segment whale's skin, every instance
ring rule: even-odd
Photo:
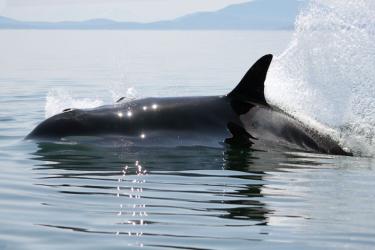
[[[251,109],[243,115],[238,115],[232,108],[230,99],[225,96],[210,96],[208,97],[184,97],[162,98],[147,98],[121,104],[108,105],[92,109],[81,110],[79,109],[67,111],[49,118],[40,124],[29,134],[27,138],[54,139],[59,139],[70,136],[125,136],[134,142],[164,145],[168,143],[187,145],[195,144],[200,145],[219,146],[231,135],[228,129],[228,122],[241,124],[254,139],[250,139],[255,148],[264,149],[278,145],[286,148],[333,154],[348,155],[345,151],[340,148],[334,140],[308,128],[300,122],[284,113],[264,105],[253,103]]]
[[[215,138],[215,142],[208,144],[213,145],[220,143],[221,138],[225,138],[231,134],[227,131],[227,122],[241,123],[239,117],[231,107],[228,99],[224,96],[210,96],[206,97],[178,97],[156,98],[148,98],[90,109],[76,109],[61,113],[47,119],[36,127],[26,138],[57,139],[70,136],[113,136],[125,136],[131,140],[141,142],[145,144],[149,142],[164,144],[174,139],[181,144],[191,144],[190,141],[206,138]]]
[[[26,138],[31,139],[60,139],[75,136],[92,136],[120,138],[137,145],[186,145],[219,146],[226,145],[266,150],[272,148],[299,150],[329,154],[350,155],[350,153],[342,149],[338,143],[329,136],[309,127],[285,113],[268,105],[264,96],[264,83],[272,55],[266,55],[257,62],[248,72],[236,88],[229,95],[217,96],[211,96],[148,98],[102,106],[91,109],[72,109],[48,118],[37,126]]]

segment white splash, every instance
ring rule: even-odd
[[[134,87],[129,87],[128,84],[126,84],[125,80],[122,81],[114,82],[110,84],[110,89],[109,91],[112,97],[113,102],[115,102],[121,98],[124,97],[124,100],[122,101],[130,101],[134,100],[138,97],[138,93]]]
[[[78,98],[74,97],[70,92],[64,89],[56,89],[50,90],[46,97],[45,112],[45,119],[59,113],[61,113],[64,109],[73,108],[73,109],[77,108],[81,109],[94,108],[100,106],[104,104],[105,97],[108,97],[108,94],[110,94],[114,104],[119,98],[124,97],[122,102],[131,101],[136,99],[138,95],[136,90],[132,87],[128,88],[125,84],[121,84],[119,83],[116,88],[114,84],[109,88],[108,92],[99,99],[97,98]],[[126,115],[130,117],[133,114],[129,111]],[[119,114],[120,117],[125,114]]]
[[[375,57],[375,1],[371,0],[312,0],[306,9],[300,13],[296,21],[296,29],[289,47],[272,63],[266,84],[266,95],[269,102],[298,117],[309,117],[317,122],[321,126],[335,129],[337,138],[345,146],[362,155],[374,155],[375,151],[372,147],[375,141],[375,71],[374,65]]]
[[[45,119],[61,112],[65,109],[72,108],[81,108],[79,109],[88,108],[92,108],[97,107],[103,105],[103,101],[98,99],[82,98],[73,98],[71,94],[65,90],[61,89],[52,90],[47,94],[45,107]]]

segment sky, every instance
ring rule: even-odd
[[[65,20],[77,21],[98,18],[105,18],[120,21],[153,22],[152,21],[175,19],[173,18],[200,11],[214,11],[225,7],[232,4],[247,2],[252,0],[0,0],[0,15],[19,20],[28,21],[67,21]]]

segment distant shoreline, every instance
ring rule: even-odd
[[[118,21],[100,18],[81,21],[68,21],[54,22],[32,21],[21,21],[6,17],[0,17],[0,29],[3,30],[63,30],[265,30],[293,30],[295,19],[303,5],[303,2],[294,0],[271,0],[265,1],[255,0],[239,4],[234,4],[214,12],[199,12],[187,15],[171,20],[165,20],[147,23],[123,21]]]
[[[133,29],[105,28],[6,28],[0,27],[0,30],[32,30],[36,31],[40,30],[49,31],[64,31],[62,30],[71,31],[96,31],[94,30],[103,31],[291,31],[295,30],[293,28],[279,29],[225,29],[218,28],[196,29],[193,28],[189,29],[140,29]]]

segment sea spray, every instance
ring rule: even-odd
[[[129,83],[129,81],[124,73],[120,73],[120,79],[116,81],[111,82],[108,87],[109,87],[109,91],[111,95],[113,103],[114,102],[115,102],[121,98],[125,98],[123,100],[130,101],[134,100],[138,98],[138,93],[134,87],[129,86],[128,81]]]
[[[99,99],[83,98],[75,98],[67,91],[63,89],[54,89],[49,91],[46,98],[45,111],[45,119],[61,112],[65,109],[70,108],[93,108],[98,106],[103,105],[103,101]]]
[[[65,89],[53,89],[48,92],[46,97],[45,112],[45,119],[62,112],[65,109],[71,108],[80,109],[94,108],[105,104],[104,97],[98,98],[86,98],[74,97],[70,92]],[[130,101],[136,99],[138,95],[136,90],[132,87],[130,88],[120,87],[120,83],[114,87],[114,84],[108,91],[108,95],[109,93],[114,104],[119,98],[124,97],[122,102]]]
[[[290,45],[272,64],[266,83],[266,95],[269,102],[274,105],[297,117],[302,117],[306,123],[308,117],[318,123],[319,129],[328,128],[335,130],[334,136],[344,145],[356,153],[364,155],[373,155],[375,151],[372,147],[375,136],[375,70],[374,66],[375,56],[375,1],[371,0],[312,0],[306,8],[301,12],[296,21],[295,31]]]

